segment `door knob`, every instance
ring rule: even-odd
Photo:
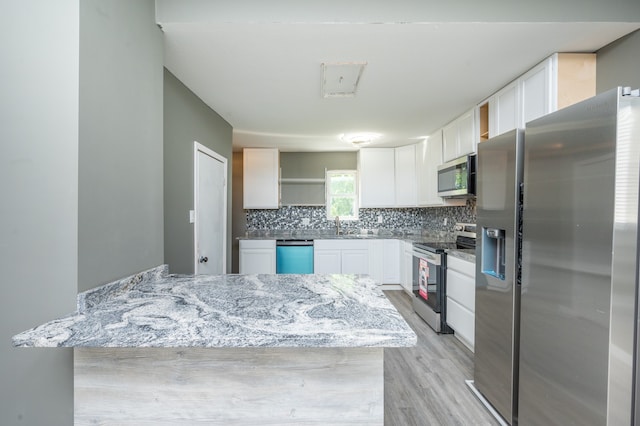
[[[208,261],[208,257],[202,256],[201,256],[199,260],[199,263],[206,263]]]

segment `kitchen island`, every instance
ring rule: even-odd
[[[383,424],[383,347],[415,346],[416,336],[370,277],[354,275],[235,275],[205,276],[171,275],[164,266],[79,294],[77,312],[14,336],[14,345],[24,347],[74,347],[75,401],[75,424],[186,424],[198,422],[209,424]]]

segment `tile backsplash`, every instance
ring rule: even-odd
[[[474,199],[469,199],[465,206],[455,207],[369,209],[360,209],[358,221],[344,221],[340,223],[343,229],[383,229],[409,231],[424,230],[442,232],[452,232],[456,222],[475,223],[476,219]],[[334,222],[326,218],[326,209],[322,207],[289,206],[274,210],[246,210],[247,232],[267,230],[316,230],[333,229],[335,226]],[[304,219],[308,219],[308,225],[303,223]]]

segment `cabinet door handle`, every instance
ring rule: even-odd
[[[201,256],[199,260],[199,263],[206,263],[208,261],[208,257],[202,256]]]

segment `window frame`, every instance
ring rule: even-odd
[[[331,216],[331,197],[334,196],[348,197],[353,199],[353,206],[354,216],[339,216],[341,221],[355,221],[359,220],[359,214],[358,171],[354,169],[350,170],[343,169],[341,170],[326,170],[325,175],[325,204],[326,216],[328,220],[335,220],[335,216]],[[335,175],[340,175],[343,174],[348,174],[353,176],[354,182],[354,190],[353,194],[335,194],[331,193],[330,176]]]

